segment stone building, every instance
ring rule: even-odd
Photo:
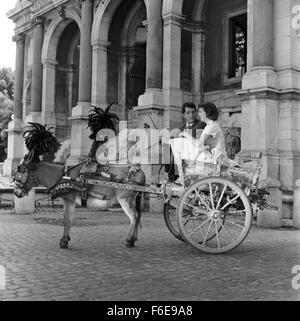
[[[143,127],[144,123],[161,128],[173,128],[181,124],[181,106],[184,101],[193,101],[197,104],[204,101],[214,101],[221,111],[221,122],[224,130],[241,137],[242,152],[263,152],[264,176],[272,193],[274,202],[282,208],[283,217],[292,218],[292,194],[294,183],[300,176],[300,44],[292,16],[297,14],[298,0],[93,0],[19,0],[7,16],[15,22],[16,60],[15,104],[14,118],[9,127],[9,146],[8,157],[5,163],[5,173],[9,174],[23,155],[22,130],[28,121],[40,122],[53,126],[59,140],[72,139],[72,161],[88,153],[89,145],[86,121],[91,105],[101,107],[114,100],[114,110],[133,127]]]

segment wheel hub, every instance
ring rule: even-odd
[[[208,214],[208,217],[213,220],[218,221],[221,217],[222,219],[223,213],[221,211],[213,210]]]

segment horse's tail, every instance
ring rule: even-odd
[[[144,193],[142,192],[138,192],[135,199],[135,206],[137,214],[137,225],[141,228],[142,228],[141,219],[143,209]]]

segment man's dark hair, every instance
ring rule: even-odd
[[[206,114],[206,117],[211,120],[216,121],[218,119],[219,113],[217,108],[215,104],[210,102],[206,102],[208,103],[201,104],[200,103],[199,108],[202,108]]]
[[[182,114],[186,113],[185,112],[185,109],[188,108],[192,108],[196,110],[197,109],[195,104],[192,102],[187,102],[183,104],[182,109]]]

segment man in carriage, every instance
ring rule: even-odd
[[[185,169],[187,173],[192,169],[194,171],[197,166],[197,173],[203,173],[205,163],[209,163],[216,164],[221,159],[227,159],[227,155],[225,145],[225,139],[221,128],[217,121],[219,114],[216,106],[212,103],[208,102],[199,106],[199,117],[206,125],[200,136],[201,137],[194,137],[193,132],[189,131],[184,131],[176,138],[170,140],[170,142],[174,156],[175,162],[178,168],[179,178],[178,182],[184,185],[182,159],[188,165]]]

